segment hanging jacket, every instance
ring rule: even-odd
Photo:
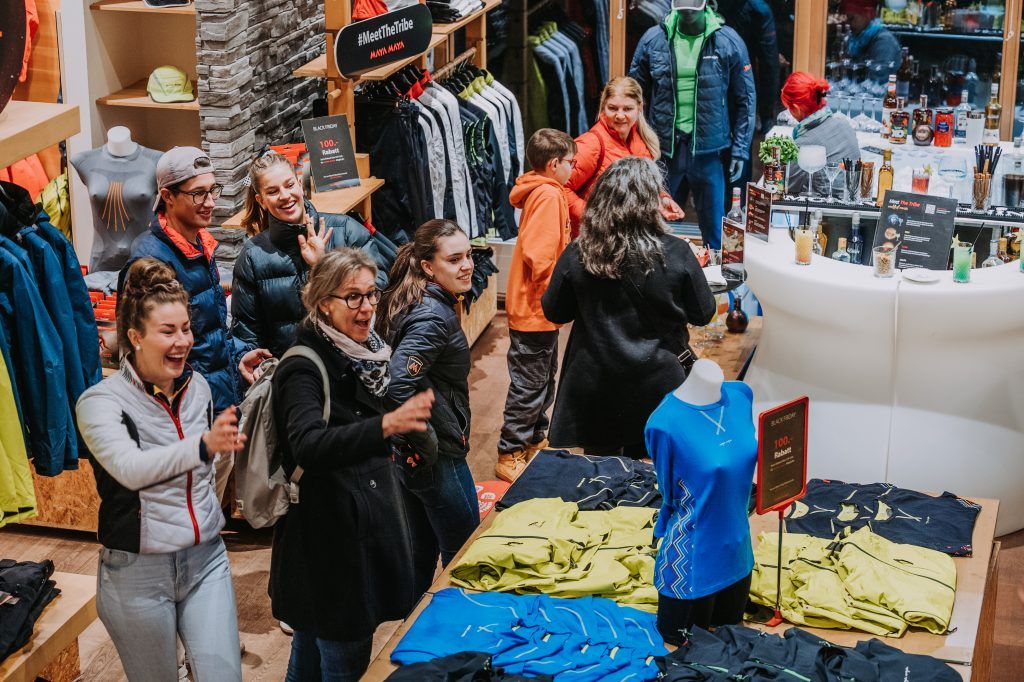
[[[207,452],[201,436],[212,426],[213,414],[210,390],[205,378],[188,367],[175,383],[174,396],[166,396],[143,382],[128,359],[123,359],[119,371],[85,392],[76,407],[79,426],[93,459],[96,484],[100,499],[98,539],[105,548],[145,554],[170,553],[216,538],[225,522],[214,486],[214,453]]]
[[[707,35],[701,50],[697,73],[694,134],[691,141],[693,154],[709,154],[729,149],[731,157],[748,160],[754,125],[756,99],[749,57],[742,39],[731,27],[722,26]],[[639,82],[644,93],[645,113],[648,121],[658,134],[663,155],[675,158],[676,85],[677,73],[675,54],[671,44],[667,27],[664,22],[649,29],[638,43],[628,74]]]
[[[429,461],[434,461],[434,454],[463,459],[468,453],[468,438],[470,431],[470,412],[468,378],[471,362],[469,344],[461,327],[455,307],[459,302],[454,295],[435,283],[429,283],[421,303],[409,307],[394,324],[389,344],[393,350],[390,366],[391,379],[386,396],[396,406],[405,402],[415,394],[429,388],[433,389],[435,398],[428,431],[424,433],[406,434],[405,439]]]
[[[241,401],[237,365],[244,349],[232,336],[227,326],[226,298],[222,288],[214,252],[218,243],[206,229],[199,232],[198,244],[189,244],[179,233],[168,226],[163,213],[156,215],[149,231],[141,235],[133,242],[129,259],[119,276],[118,293],[123,290],[125,276],[132,263],[140,258],[151,257],[170,265],[188,293],[191,322],[195,343],[187,359],[194,370],[202,374],[210,386],[217,412]]]
[[[15,403],[13,386],[7,363],[4,357],[0,354],[0,527],[35,515],[36,501],[19,409]]]
[[[539,300],[547,288],[556,262],[570,240],[568,205],[560,185],[552,179],[531,171],[518,178],[510,195],[511,205],[522,210],[519,232],[509,270],[505,305],[510,329],[523,332],[556,331],[560,327],[546,319]]]
[[[294,342],[298,325],[306,313],[301,301],[301,292],[308,279],[311,268],[301,256],[297,236],[306,234],[307,226],[286,224],[270,215],[267,229],[245,243],[235,263],[232,290],[232,334],[245,349],[266,348],[276,357],[281,357]],[[393,260],[386,257],[368,230],[353,219],[341,214],[319,214],[307,200],[306,210],[318,230],[321,218],[328,229],[334,228],[327,251],[350,246],[366,251],[378,266],[376,285],[382,289],[386,286],[388,269]]]
[[[578,236],[580,223],[590,194],[596,181],[613,162],[628,156],[634,156],[651,159],[653,155],[634,125],[625,141],[600,118],[590,130],[576,138],[577,150],[575,157],[576,163],[569,180],[563,190],[568,203],[572,229],[572,238]]]

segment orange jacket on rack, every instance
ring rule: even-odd
[[[568,203],[571,222],[572,238],[578,236],[580,222],[586,205],[586,201],[598,177],[614,162],[626,156],[654,158],[634,124],[625,144],[618,134],[604,123],[603,119],[599,117],[598,122],[588,131],[576,138],[577,150],[575,157],[576,165],[564,191]]]
[[[510,193],[510,200],[513,206],[522,209],[519,232],[509,271],[505,302],[509,328],[523,332],[554,331],[560,326],[547,320],[541,307],[541,298],[547,287],[557,260],[570,241],[569,209],[561,188],[556,181],[531,171],[519,177]]]

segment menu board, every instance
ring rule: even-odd
[[[433,23],[429,8],[424,4],[417,3],[407,7],[348,24],[336,34],[334,44],[334,59],[339,72],[346,77],[352,77],[387,64],[408,59],[424,53],[429,47]]]
[[[346,114],[305,120],[301,122],[303,133],[310,159],[310,166],[315,190],[321,192],[359,185],[360,181],[352,144],[352,140]]]
[[[873,246],[898,246],[896,267],[900,269],[920,267],[935,270],[945,270],[948,264],[957,206],[956,199],[902,192],[895,192],[890,190],[885,195],[874,239]]]
[[[784,509],[806,493],[808,416],[809,399],[805,396],[764,412],[759,417],[756,509],[759,514]]]
[[[753,183],[747,183],[747,199],[746,232],[767,242],[771,222],[772,192]]]
[[[722,249],[721,254],[722,274],[728,278],[744,279],[744,242],[745,234],[743,225],[737,224],[723,218],[722,227]]]

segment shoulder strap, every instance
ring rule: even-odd
[[[324,396],[323,419],[328,424],[330,416],[330,393],[329,376],[325,365],[320,357],[312,348],[302,345],[294,345],[281,357],[281,363],[291,357],[302,357],[312,362],[317,368],[321,375],[323,386]],[[289,480],[289,497],[294,504],[298,501],[298,494],[297,485],[303,474],[302,466],[296,466]]]
[[[606,150],[604,139],[601,135],[589,131],[585,133],[597,137],[599,144],[599,155],[597,164],[593,173],[587,181],[582,184],[578,192],[582,197],[586,195],[595,181],[599,177],[605,156]]]

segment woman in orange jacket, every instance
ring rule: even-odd
[[[600,101],[598,121],[591,129],[577,138],[576,166],[564,190],[568,204],[573,239],[578,236],[580,222],[591,190],[598,177],[614,162],[623,157],[634,156],[656,160],[660,157],[660,146],[657,135],[644,118],[643,111],[644,106],[642,90],[636,80],[630,77],[617,77],[610,80],[603,89]],[[684,212],[669,194],[662,193],[662,215],[667,220],[681,220]]]

